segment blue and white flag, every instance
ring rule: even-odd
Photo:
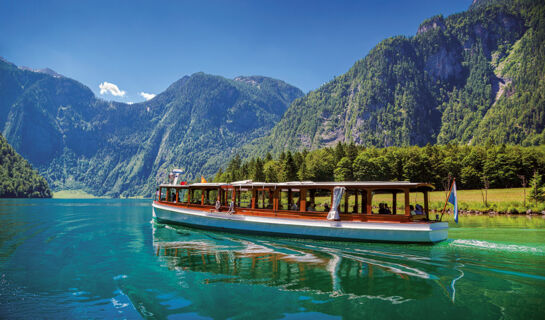
[[[449,203],[453,204],[454,208],[454,220],[457,224],[458,222],[458,211],[457,196],[455,180],[454,180],[452,185],[450,195],[448,201]]]

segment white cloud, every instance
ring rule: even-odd
[[[119,89],[118,86],[112,83],[106,82],[104,82],[99,85],[100,90],[100,94],[102,95],[106,93],[108,93],[114,96],[118,96],[122,97],[127,93],[124,91]]]
[[[142,92],[140,92],[139,95],[141,96],[147,101],[154,98],[157,95],[155,94],[148,93]]]

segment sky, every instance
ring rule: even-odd
[[[445,0],[307,1],[228,0],[218,1],[120,1],[114,0],[72,1],[54,1],[0,0],[0,56],[17,65],[36,69],[48,67],[87,86],[101,99],[128,102],[142,102],[163,91],[173,82],[186,75],[201,72],[232,78],[241,75],[262,75],[282,80],[308,92],[344,73],[383,39],[398,35],[413,36],[422,21],[437,14],[447,15],[467,10],[472,0]]]

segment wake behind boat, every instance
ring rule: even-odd
[[[179,184],[175,178],[171,183],[159,185],[153,205],[153,215],[159,222],[179,224],[198,228],[257,234],[337,240],[432,243],[446,240],[448,233],[448,223],[430,219],[428,205],[428,193],[433,190],[433,186],[425,183],[399,182],[315,182],[309,181],[276,183],[254,182],[249,180],[230,183],[209,183]],[[421,199],[422,205],[417,203],[411,204],[410,199]]]

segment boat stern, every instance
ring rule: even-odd
[[[447,239],[448,237],[448,222],[433,222],[429,224],[429,240],[432,242],[439,242]]]

